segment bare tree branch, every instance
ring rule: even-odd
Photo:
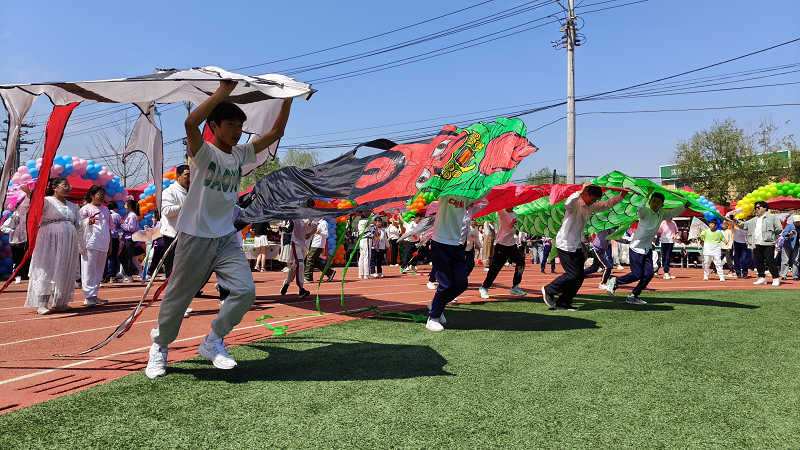
[[[112,117],[113,131],[109,132],[102,128],[95,132],[90,134],[92,145],[86,147],[89,154],[93,159],[109,169],[119,177],[125,187],[134,187],[142,184],[149,180],[149,165],[145,156],[141,153],[133,153],[123,161],[123,157],[126,145],[130,137],[137,118],[134,114],[130,116],[126,110]]]

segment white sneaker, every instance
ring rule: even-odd
[[[720,276],[719,280],[720,282],[724,282],[726,281],[724,277],[725,276]]]
[[[93,298],[89,298],[91,299],[85,299],[83,303],[84,306],[88,308],[95,307],[96,305],[96,303]]]
[[[147,378],[154,379],[166,375],[166,369],[168,353],[168,347],[160,347],[156,344],[153,344],[149,352],[149,361],[145,371]]]
[[[607,290],[607,284],[600,283],[599,285],[599,289],[603,290]]]
[[[439,318],[439,322],[442,324],[444,324],[447,322],[445,317],[444,314],[445,313],[442,313]],[[427,305],[429,310],[432,310],[432,301]]]
[[[444,329],[439,319],[429,318],[426,324],[426,328],[431,331],[443,331]]]
[[[488,292],[489,291],[482,286],[480,288],[479,286],[479,291],[481,298],[485,299],[489,299],[490,298]]]
[[[133,283],[133,279],[129,277],[126,276],[125,278],[124,276],[121,282],[124,283]]]
[[[375,273],[371,275],[373,278],[377,278],[380,276],[376,273]]]
[[[708,281],[709,279],[709,277],[708,276],[704,276],[703,279],[703,281]]]
[[[14,283],[16,284],[20,284],[21,282],[21,276],[17,276],[16,278],[15,276],[15,279]]]
[[[427,282],[427,288],[431,290],[436,290],[437,288],[436,284],[432,282],[428,281],[430,282]]]
[[[383,273],[379,273],[378,276],[379,278],[383,278],[384,276],[384,274]]]
[[[773,288],[774,287],[776,287],[780,286],[780,280],[778,279],[774,279],[772,283]]]
[[[453,299],[453,300],[449,303],[454,305],[458,303],[458,299],[457,297]]]
[[[412,272],[416,273],[417,272],[418,272],[417,266],[412,266]]]
[[[752,284],[757,285],[766,285],[767,283],[766,279],[764,278],[757,278],[759,279]]]
[[[187,308],[187,309],[184,314],[184,318],[188,318],[190,313],[194,312],[192,308]]]
[[[282,272],[287,273],[289,272],[289,268],[288,267],[284,267],[286,268],[282,269]]]
[[[617,268],[617,270],[622,270],[625,268],[621,265],[618,265]]]
[[[200,345],[198,349],[200,356],[212,362],[214,366],[220,369],[234,369],[237,365],[236,361],[227,353],[222,337],[212,342],[208,342],[208,336],[207,336]]]
[[[522,296],[526,296],[527,294],[526,292],[522,291],[520,287],[517,285],[518,286],[513,286],[510,290],[510,294],[513,295]]]
[[[486,266],[484,269],[485,272],[488,272],[489,270],[488,266],[487,268]]]

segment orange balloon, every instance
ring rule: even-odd
[[[155,208],[155,204],[153,203],[147,203],[147,209],[149,210],[153,210]]]

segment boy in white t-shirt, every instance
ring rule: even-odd
[[[159,311],[158,326],[150,332],[153,343],[149,353],[150,357],[145,373],[150,379],[165,375],[169,344],[176,339],[186,310],[195,294],[204,284],[212,272],[216,273],[219,285],[230,292],[211,326],[212,330],[198,347],[199,354],[221,369],[234,369],[237,363],[226,351],[223,339],[242,319],[255,301],[255,288],[249,264],[243,252],[231,219],[242,175],[242,166],[256,161],[255,155],[272,145],[283,135],[290,111],[291,99],[285,99],[272,130],[250,143],[238,145],[246,115],[239,107],[225,100],[238,84],[234,81],[222,80],[218,90],[194,110],[185,121],[190,163],[191,181],[187,196],[177,220],[176,228],[180,233],[175,244],[175,264]],[[204,141],[199,127],[205,120],[214,134],[213,144]]]

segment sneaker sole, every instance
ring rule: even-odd
[[[146,370],[145,372],[146,376],[150,379],[154,379],[158,378],[163,377],[166,375],[166,370],[163,371],[153,375]]]
[[[542,290],[543,299],[544,303],[549,307],[553,308],[555,307],[555,303],[552,303],[552,304],[547,301],[547,295],[545,289],[545,287],[542,287],[541,292]]]

